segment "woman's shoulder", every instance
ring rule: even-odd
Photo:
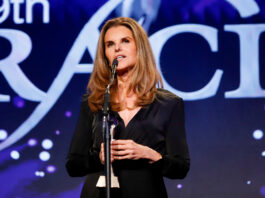
[[[81,110],[82,110],[87,113],[89,114],[93,113],[92,112],[89,106],[88,100],[89,94],[85,93],[87,94],[83,94],[81,98],[81,102],[80,100],[81,104]]]
[[[163,89],[158,89],[157,92],[155,101],[154,105],[158,108],[162,109],[168,113],[166,114],[170,114],[170,112],[175,111],[182,111],[184,108],[184,102],[182,98],[167,90]]]
[[[158,90],[157,88],[156,99],[158,101],[164,103],[183,103],[183,99],[180,97],[169,91],[165,89],[159,88]]]

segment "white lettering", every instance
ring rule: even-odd
[[[26,22],[28,23],[32,23],[33,21],[33,6],[39,3],[40,4],[43,6],[43,22],[45,23],[49,23],[49,2],[46,0],[26,0],[27,4],[26,2]]]
[[[228,2],[237,10],[242,18],[250,17],[251,16],[260,12],[260,10],[257,3],[255,1],[249,0],[225,0]]]
[[[2,72],[5,78],[13,90],[20,96],[26,99],[33,101],[40,101],[47,95],[36,87],[34,85],[26,76],[20,68],[18,64],[24,60],[28,57],[30,53],[32,48],[32,44],[31,40],[29,36],[23,32],[18,30],[4,29],[0,29],[0,37],[3,37],[9,41],[11,45],[11,51],[9,55],[5,58],[0,61],[0,72]],[[5,97],[0,98],[0,102],[6,102],[9,97],[5,95]]]
[[[11,0],[11,3],[13,3],[13,13],[14,23],[19,24],[20,24],[24,23],[24,19],[22,18],[20,18],[20,4],[25,2],[23,1],[25,0]]]
[[[47,0],[26,0],[26,3],[25,0],[3,0],[3,2],[1,6],[0,7],[0,14],[2,14],[0,17],[0,23],[3,23],[8,17],[10,13],[10,8],[12,4],[13,6],[13,20],[15,24],[21,24],[25,23],[25,21],[29,24],[33,23],[33,14],[34,6],[38,4],[40,4],[42,7],[42,22],[45,23],[49,23],[50,21],[50,8],[49,1]],[[21,15],[22,4],[25,4],[25,17],[24,19]]]
[[[0,18],[0,23],[1,23],[7,19],[9,15],[10,11],[10,7],[9,2],[8,0],[3,0],[3,2],[1,6],[0,7],[0,13],[2,13],[1,17]]]
[[[167,82],[163,76],[160,67],[160,63],[159,58],[164,45],[168,39],[174,35],[182,33],[188,33],[186,32],[197,34],[201,36],[207,41],[210,46],[212,52],[218,51],[217,42],[217,32],[216,28],[213,28],[205,25],[189,24],[183,24],[181,25],[177,25],[165,28],[157,32],[150,37],[150,40],[158,68],[162,76],[165,88],[186,100],[192,100],[203,99],[214,96],[216,93],[220,83],[223,72],[222,70],[218,69],[216,71],[209,83],[204,87],[198,91],[190,92],[184,92],[177,90],[167,83]]]
[[[233,32],[238,34],[240,42],[240,84],[238,89],[231,91],[225,92],[225,98],[246,98],[261,97],[265,97],[265,90],[261,88],[260,84],[259,67],[259,40],[261,33],[265,31],[265,24],[252,24],[250,25],[225,25],[224,29],[227,31]]]

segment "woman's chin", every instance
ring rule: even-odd
[[[134,67],[132,66],[123,66],[125,67],[119,66],[121,67],[118,66],[116,70],[117,75],[123,75],[129,73],[129,71]]]

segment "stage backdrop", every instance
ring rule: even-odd
[[[92,69],[99,32],[104,22],[110,18],[118,16],[129,16],[137,20],[147,31],[160,72],[163,77],[165,88],[185,99],[185,111],[187,135],[191,158],[191,170],[184,180],[165,180],[170,198],[180,197],[185,198],[265,198],[265,73],[265,2],[261,0],[122,0],[97,1],[77,0],[2,0],[0,6],[0,166],[0,198],[66,198],[79,197],[84,178],[69,178],[64,167],[66,157],[78,117],[81,99],[86,90],[86,86]]]

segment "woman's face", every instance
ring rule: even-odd
[[[131,30],[124,26],[114,26],[107,30],[107,31],[104,38],[105,51],[105,55],[107,58],[109,62],[110,65],[114,61],[112,60],[117,59],[119,63],[118,64],[117,70],[128,69],[136,64],[136,56],[137,52],[135,40],[131,31]]]

